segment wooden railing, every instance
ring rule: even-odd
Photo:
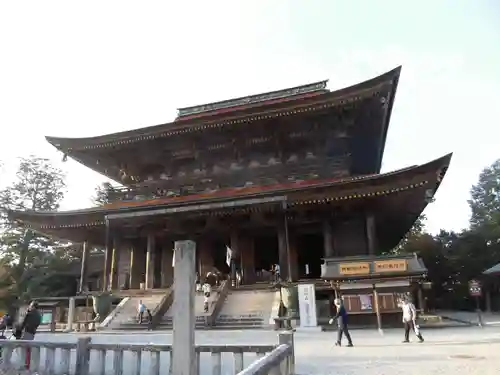
[[[28,374],[41,373],[51,375],[67,375],[72,374],[79,375],[108,374],[121,375],[125,374],[146,375],[172,374],[172,345],[110,344],[104,344],[92,343],[90,337],[83,337],[78,339],[77,343],[63,343],[35,341],[7,340],[0,341],[0,348],[2,352],[0,370],[1,374],[20,369],[25,370],[29,361]],[[289,375],[294,374],[294,349],[292,333],[280,333],[278,345],[199,345],[195,347],[196,356],[195,360],[196,374],[201,375],[219,375],[230,373],[244,375]],[[257,356],[255,360],[244,370],[244,361],[250,356]],[[232,353],[232,364],[223,361],[223,353]]]

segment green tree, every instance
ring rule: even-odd
[[[58,245],[58,242],[28,228],[24,228],[7,214],[11,210],[53,211],[58,209],[65,192],[65,184],[63,172],[51,164],[49,160],[32,156],[20,160],[17,172],[14,181],[0,192],[0,209],[3,213],[0,222],[0,252],[3,264],[9,267],[8,277],[4,278],[12,281],[11,291],[17,298],[24,300],[33,295],[34,289],[40,284],[35,281],[41,270],[46,270],[48,262],[53,258],[53,248]]]
[[[95,195],[92,201],[96,206],[101,206],[105,204],[109,203],[109,195],[113,188],[110,182],[104,182],[96,187],[95,190]]]
[[[500,223],[500,158],[491,165],[483,170],[479,176],[479,180],[471,189],[471,198],[468,202],[472,213],[470,221],[472,227],[478,227],[486,225],[493,225],[494,227],[498,227]]]

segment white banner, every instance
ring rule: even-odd
[[[315,284],[299,284],[298,287],[299,315],[300,313],[300,328],[317,327],[317,314],[316,307],[315,288]]]
[[[226,247],[226,263],[230,268],[231,264],[232,254],[232,250],[227,246]]]
[[[173,249],[172,252],[172,267],[175,267],[175,249]]]

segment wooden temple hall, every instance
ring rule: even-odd
[[[198,270],[201,276],[214,269],[234,279],[236,270],[241,270],[242,282],[248,284],[261,280],[273,264],[279,264],[283,280],[322,279],[322,259],[342,259],[332,263],[334,268],[363,256],[376,257],[396,246],[433,197],[450,163],[451,154],[425,164],[380,174],[386,138],[400,74],[400,67],[375,78],[335,91],[327,90],[327,81],[213,103],[179,109],[177,118],[172,122],[131,131],[80,139],[46,137],[48,141],[65,155],[115,181],[117,186],[109,190],[109,202],[99,207],[63,212],[11,212],[12,216],[28,227],[48,235],[105,249],[104,271],[100,288],[113,290],[165,288],[171,285],[173,272],[173,241],[189,239],[196,241]],[[425,274],[425,269],[411,270],[412,261],[397,271],[397,279]],[[339,280],[339,271],[323,269],[325,279]],[[227,247],[232,250],[231,267],[226,263]],[[85,265],[82,270],[82,289],[86,288]],[[371,273],[363,269],[361,273],[364,278]],[[352,278],[353,270],[345,272]],[[88,250],[82,259],[85,264]]]

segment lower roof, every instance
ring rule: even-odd
[[[388,198],[393,194],[406,192],[416,188],[425,189],[426,195],[429,190],[432,198],[449,165],[452,153],[428,163],[383,174],[340,179],[303,181],[280,185],[256,186],[241,188],[223,189],[208,193],[140,201],[121,201],[98,207],[79,210],[56,212],[12,211],[8,213],[12,218],[31,228],[51,235],[60,230],[79,232],[83,230],[95,231],[97,227],[104,227],[107,220],[125,213],[142,213],[152,211],[162,214],[174,214],[182,212],[207,211],[227,207],[236,207],[238,202],[268,200],[278,196],[282,197],[287,207],[291,208],[306,204],[333,203],[342,204],[342,201],[363,198],[371,199]],[[418,196],[422,203],[417,205],[417,212],[411,212],[411,221],[416,219],[427,203],[427,197],[423,193]],[[406,220],[398,231],[409,230],[409,225]],[[65,235],[65,238],[79,243],[76,237]],[[398,219],[393,224],[398,227]],[[396,210],[405,210],[403,206]]]

